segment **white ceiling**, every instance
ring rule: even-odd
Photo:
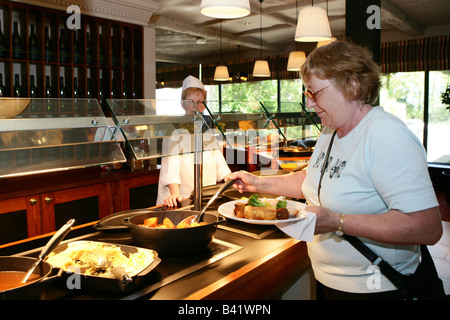
[[[222,20],[206,17],[200,13],[201,0],[159,0],[159,7],[153,14],[149,22],[148,26],[156,29],[156,56],[158,69],[174,67],[183,64],[192,64],[216,62],[220,61],[220,50],[221,44],[220,27],[222,23],[222,53],[223,59],[237,59],[239,53],[241,58],[260,55],[260,0],[250,0],[252,13],[248,16],[240,19]],[[381,0],[381,41],[384,42],[450,34],[450,0]],[[262,4],[262,33],[263,55],[273,55],[287,53],[296,48],[303,50],[311,50],[315,47],[315,43],[298,43],[294,41],[297,12],[303,7],[312,5],[310,0],[264,0]],[[313,5],[328,8],[328,15],[333,36],[340,38],[345,36],[345,8],[346,0],[316,0]]]

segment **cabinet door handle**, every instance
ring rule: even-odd
[[[44,199],[46,203],[50,203],[54,200],[53,199],[52,197],[45,197],[45,199]]]
[[[38,202],[38,200],[34,198],[31,198],[29,201],[31,205],[36,205]]]

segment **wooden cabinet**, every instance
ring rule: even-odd
[[[140,176],[133,178],[124,179],[120,181],[120,211],[132,210],[134,209],[147,208],[156,205],[157,193],[159,177],[159,171],[156,171],[149,174]]]
[[[77,225],[97,220],[102,218],[113,212],[110,202],[110,193],[109,182],[91,185],[38,194],[34,194],[12,199],[0,200],[0,244],[2,244],[27,238],[54,231],[58,229],[70,219],[74,217]]]
[[[31,97],[32,82],[34,82],[35,97],[71,98],[82,97],[90,97],[103,101],[109,98],[143,98],[143,27],[80,14],[80,29],[67,22],[70,16],[65,12],[8,1],[0,0],[0,25],[4,40],[0,37],[0,73],[3,78],[3,96],[15,96],[16,77],[21,90],[20,97]]]

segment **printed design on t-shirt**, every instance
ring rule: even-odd
[[[346,165],[346,161],[342,161],[341,163],[340,159],[337,159],[334,165],[331,167],[329,177],[332,178],[336,175],[336,178],[339,178],[342,170],[344,169]],[[332,157],[330,157],[330,162],[332,161]]]
[[[319,166],[320,162],[322,162],[325,156],[325,154],[326,153],[322,152],[321,153],[317,159],[316,160],[313,166],[313,168],[317,169]]]
[[[325,164],[324,163],[325,157],[325,152],[321,152],[319,156],[316,160],[313,166],[314,170],[320,167],[321,170],[324,164],[325,168],[325,173],[329,170],[330,170],[329,175],[330,180],[332,177],[339,178],[343,169],[344,169],[346,165],[346,161],[345,160],[341,161],[338,158],[330,168],[330,164],[333,163],[333,156],[329,156],[329,158],[326,164]]]

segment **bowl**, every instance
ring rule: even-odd
[[[0,119],[5,119],[12,118],[20,114],[27,108],[30,103],[30,99],[18,98],[0,98]]]
[[[30,99],[20,98],[0,98],[0,118],[12,118],[20,114],[26,109],[30,102]]]

